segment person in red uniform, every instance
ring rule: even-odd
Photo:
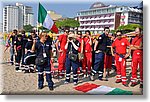
[[[133,50],[132,61],[132,72],[131,83],[131,87],[133,87],[137,85],[137,69],[139,64],[140,72],[140,88],[143,88],[143,35],[141,33],[141,29],[140,28],[136,28],[135,31],[136,36],[132,41],[131,46],[131,50]]]
[[[65,30],[64,34],[63,34],[59,36],[57,41],[56,44],[56,45],[58,52],[59,55],[58,60],[59,66],[58,64],[59,76],[61,79],[63,75],[64,77],[64,73],[66,68],[65,67],[66,53],[65,46],[67,42],[67,36],[69,32],[69,30]]]
[[[87,70],[87,74],[90,78],[91,73],[92,61],[92,41],[91,34],[89,30],[85,31],[85,33],[86,34],[84,38],[84,59],[83,63],[86,67],[85,66],[86,69],[83,69],[86,71]]]
[[[118,83],[122,82],[123,85],[127,87],[129,85],[127,85],[126,70],[126,59],[130,54],[130,53],[129,51],[127,55],[126,52],[127,46],[130,46],[130,44],[127,39],[122,37],[122,31],[117,31],[116,33],[117,37],[113,43],[112,44],[111,50],[112,54],[112,56],[115,56],[115,66],[116,64],[117,72],[116,79],[116,83]],[[115,55],[114,54],[113,50],[114,46],[116,51]]]
[[[110,73],[112,65],[112,60],[111,47],[112,42],[114,39],[114,37],[110,35],[108,35],[109,37],[108,41],[108,45],[106,49],[104,60],[104,71],[103,75],[104,81],[108,81],[107,77],[111,74]],[[106,73],[107,71],[107,75]]]

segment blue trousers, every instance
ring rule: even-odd
[[[11,46],[10,51],[10,60],[12,64],[14,60],[14,46]]]
[[[97,78],[102,79],[103,75],[104,65],[104,53],[102,52],[99,53],[95,53],[95,56],[94,67],[92,71],[92,75],[95,75],[97,72],[99,75],[99,77]]]
[[[66,55],[66,64],[65,62],[66,70],[66,81],[69,82],[70,82],[70,78],[71,68],[72,66],[73,76],[73,80],[74,82],[78,82],[78,78],[77,71],[79,67],[79,61],[77,60],[78,61],[73,61],[68,58],[68,55]]]
[[[48,83],[49,88],[50,87],[53,87],[53,83],[54,84],[52,80],[52,78],[50,70],[50,65],[46,66],[37,66],[38,72],[38,87],[43,87],[44,81],[44,70],[46,74],[46,80]]]

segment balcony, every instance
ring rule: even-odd
[[[100,16],[102,17],[98,17],[94,18],[96,17],[88,18],[90,17],[86,18],[81,19],[83,18],[79,18],[79,21],[87,21],[96,20],[100,20],[105,19],[103,20],[108,19],[114,19],[116,17],[114,16],[106,17]]]
[[[106,22],[96,23],[92,23],[88,22],[90,23],[80,23],[80,26],[86,26],[90,25],[88,26],[95,25],[111,25],[115,23],[113,22]]]

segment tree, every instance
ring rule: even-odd
[[[138,24],[127,24],[129,25],[120,26],[116,29],[118,30],[122,30],[126,32],[126,33],[129,32],[136,30],[134,29],[138,27],[142,29],[143,29],[143,26],[142,26]]]
[[[80,23],[76,20],[69,18],[61,21],[56,21],[56,26],[61,29],[68,28],[73,28],[74,30],[75,27],[79,27],[80,25]]]
[[[24,25],[23,28],[26,32],[30,32],[33,28],[33,25],[32,27],[29,23],[29,25]]]

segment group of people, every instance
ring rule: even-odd
[[[97,36],[93,38],[89,30],[87,30],[84,35],[81,31],[74,32],[67,29],[64,30],[64,34],[59,34],[56,42],[54,43],[52,39],[48,35],[46,32],[42,32],[37,35],[35,31],[31,31],[31,35],[27,36],[25,35],[25,31],[22,31],[18,34],[17,30],[13,30],[13,34],[9,36],[7,41],[6,48],[10,47],[11,56],[10,58],[12,66],[15,62],[15,68],[17,72],[20,68],[20,66],[24,66],[24,72],[27,73],[31,72],[35,72],[35,65],[38,72],[38,89],[42,89],[44,82],[44,71],[46,76],[46,80],[48,83],[49,90],[53,90],[54,82],[52,81],[51,70],[51,65],[50,61],[52,57],[52,43],[56,48],[58,59],[58,65],[59,77],[65,77],[65,85],[71,82],[70,80],[71,76],[71,72],[73,72],[73,79],[74,85],[78,85],[78,78],[80,74],[83,77],[89,77],[89,80],[95,81],[95,74],[98,74],[98,79],[101,81],[109,81],[106,77],[108,75],[111,68],[113,57],[115,61],[116,71],[116,83],[121,83],[125,86],[128,86],[127,82],[126,73],[126,60],[132,53],[132,63],[131,67],[132,69],[131,86],[133,87],[138,84],[137,75],[138,64],[139,65],[140,71],[140,88],[143,88],[143,61],[142,63],[143,57],[143,36],[140,28],[136,28],[134,34],[136,34],[131,43],[123,36],[122,31],[117,31],[115,37],[109,34],[110,30],[109,27],[105,27],[102,35]],[[13,61],[13,57],[15,54],[15,61]],[[106,76],[106,74],[106,68],[108,72]]]

